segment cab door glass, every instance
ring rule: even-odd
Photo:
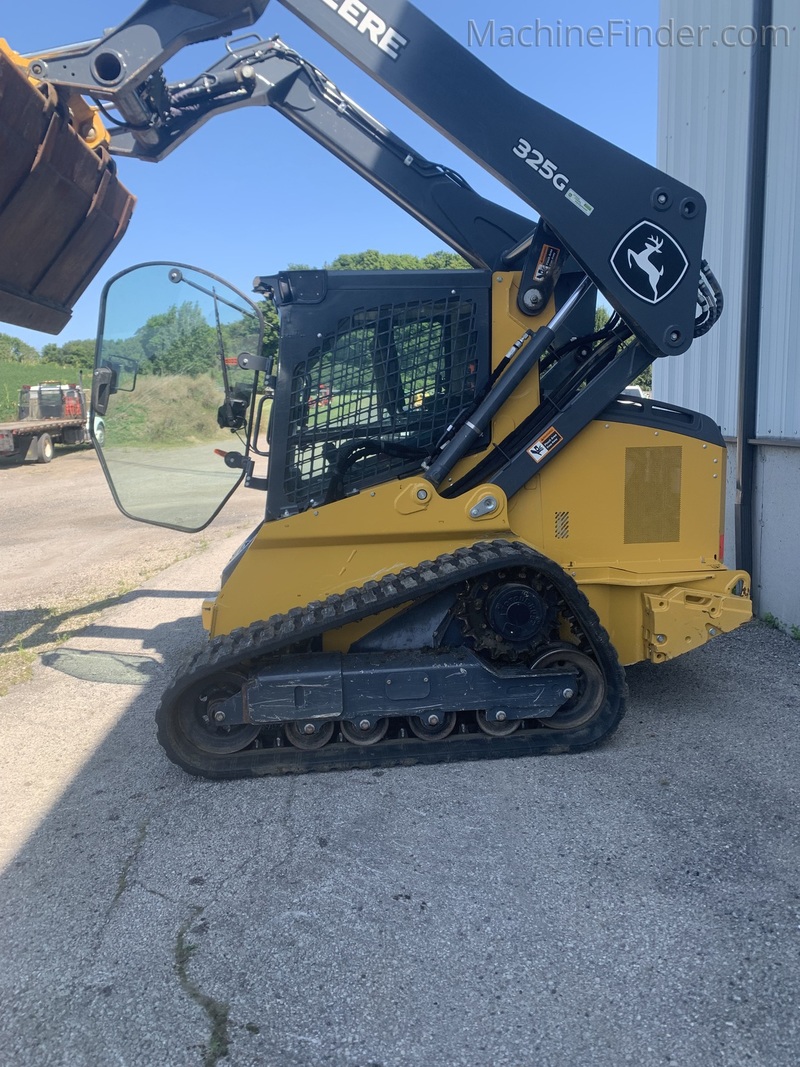
[[[244,477],[244,467],[227,465],[224,456],[231,451],[247,456],[246,435],[258,389],[258,374],[242,367],[242,356],[260,356],[264,323],[259,309],[245,296],[208,272],[178,264],[150,263],[134,267],[112,279],[104,291],[92,394],[94,427],[102,420],[103,435],[95,433],[95,444],[119,508],[131,518],[188,531],[200,530],[212,520]]]

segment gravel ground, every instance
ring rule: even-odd
[[[262,494],[239,489],[211,530],[192,535],[130,521],[117,510],[93,449],[58,449],[51,464],[0,465],[0,542],[4,548],[0,621],[0,692],[27,675],[34,656],[51,649],[90,621],[117,598],[176,561],[201,551],[210,541],[239,535],[255,526],[263,514]]]
[[[1,699],[0,860],[0,1063],[22,1067],[57,1065],[351,1067],[532,1067],[700,1065],[795,1067],[800,1039],[800,895],[797,790],[800,644],[757,622],[661,668],[642,664],[630,670],[630,713],[610,744],[581,755],[221,783],[192,780],[166,761],[155,740],[153,710],[172,665],[201,641],[198,604],[231,551],[211,534],[208,548],[143,584],[34,669],[32,680]]]

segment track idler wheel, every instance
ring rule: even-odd
[[[439,740],[449,735],[456,726],[457,716],[455,712],[445,713],[439,712],[435,713],[427,713],[421,717],[412,717],[408,718],[408,724],[413,734],[423,740]]]
[[[479,728],[487,735],[495,737],[505,737],[515,732],[521,726],[521,720],[489,720],[485,711],[478,711],[476,717]]]
[[[607,694],[607,685],[601,669],[595,660],[575,647],[566,643],[549,649],[531,663],[531,670],[555,669],[574,672],[576,681],[575,691],[553,717],[540,720],[543,727],[555,730],[572,730],[585,725],[603,708]]]
[[[333,736],[335,727],[334,722],[330,721],[322,723],[309,721],[305,722],[294,722],[286,724],[285,729],[286,736],[292,745],[299,749],[306,750],[315,750],[321,748],[329,742]]]
[[[187,691],[181,699],[177,709],[177,726],[187,741],[197,750],[215,756],[232,754],[247,748],[256,738],[262,729],[260,724],[225,724],[215,718],[215,704],[241,691],[245,679],[236,673],[228,673],[216,679],[208,688],[197,686]]]
[[[374,745],[384,738],[389,728],[389,717],[383,717],[372,724],[366,719],[356,723],[345,720],[340,723],[342,733],[346,740],[355,745],[364,746]]]

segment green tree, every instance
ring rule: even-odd
[[[470,265],[465,259],[455,252],[444,250],[439,250],[422,257],[421,262],[422,269],[469,269]]]
[[[141,346],[144,361],[140,369],[144,373],[195,375],[207,372],[215,368],[217,357],[217,348],[215,332],[207,323],[197,302],[187,301],[180,305],[174,305],[165,312],[151,316],[144,325],[137,330],[134,336]]]
[[[334,270],[410,270],[433,269],[462,269],[469,266],[465,260],[454,252],[440,250],[421,257],[406,253],[384,253],[374,249],[370,249],[359,253],[342,253],[325,267]]]
[[[640,386],[644,392],[649,396],[652,392],[652,364],[650,364],[635,380],[633,384]]]
[[[73,366],[77,370],[91,370],[94,363],[95,344],[94,340],[75,340],[66,342],[60,346],[54,343],[49,343],[42,347],[41,360],[46,363],[54,363]]]
[[[4,333],[0,333],[0,362],[35,363],[39,358],[39,353],[35,348],[18,338]]]
[[[279,340],[279,319],[277,311],[272,301],[265,300],[257,302],[264,319],[264,336],[262,354],[267,358],[273,358],[277,356]]]

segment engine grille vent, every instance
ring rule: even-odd
[[[634,447],[626,449],[624,520],[624,540],[626,544],[678,542],[680,538],[681,503],[682,451],[680,446]]]
[[[569,539],[570,512],[566,511],[555,512],[555,539]]]

